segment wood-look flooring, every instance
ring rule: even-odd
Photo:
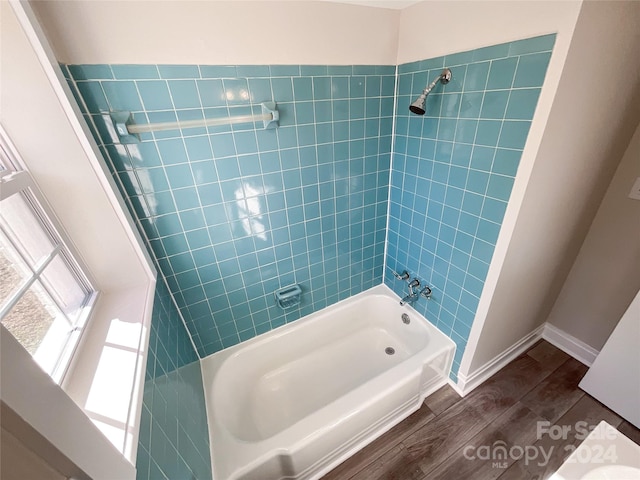
[[[578,388],[578,383],[587,371],[587,367],[545,341],[541,341],[463,398],[447,385],[426,399],[421,409],[416,412],[326,475],[322,480],[413,480],[458,479],[543,480],[552,475],[584,437],[584,425],[593,426],[604,420],[640,445],[640,431]],[[507,458],[499,461],[478,459],[483,454],[476,447],[490,447],[501,444],[516,457],[521,450],[513,446],[529,447],[529,458]],[[554,425],[570,427],[565,437],[542,432],[542,425]],[[532,458],[536,450],[539,458]],[[476,452],[476,458],[468,460]]]

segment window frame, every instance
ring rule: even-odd
[[[69,326],[70,330],[66,339],[53,363],[50,367],[50,371],[38,361],[37,351],[31,356],[58,385],[62,385],[72,365],[74,356],[81,342],[82,335],[90,326],[92,314],[100,293],[97,289],[88,269],[55,214],[42,192],[28,170],[22,158],[2,125],[0,125],[0,201],[15,195],[20,195],[27,205],[43,230],[53,243],[53,249],[35,265],[31,265],[19,247],[7,232],[3,232],[9,243],[28,268],[30,276],[21,280],[19,287],[8,296],[0,307],[0,320],[2,320],[31,288],[36,283],[44,290]],[[56,258],[60,258],[80,287],[86,294],[78,315],[71,319],[64,313],[64,309],[57,299],[48,282],[41,278],[46,269]],[[47,336],[52,332],[50,327],[37,348],[47,343]]]

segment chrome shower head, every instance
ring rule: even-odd
[[[439,82],[443,84],[447,84],[451,80],[452,74],[451,69],[445,68],[437,78],[427,86],[419,97],[410,105],[409,110],[413,113],[419,115],[424,115],[426,111],[425,108],[425,104],[426,98],[431,91],[436,85]]]
[[[421,95],[419,98],[410,105],[409,110],[413,113],[419,115],[424,115],[426,111],[424,107],[426,99],[426,95]]]

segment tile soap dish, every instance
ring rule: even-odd
[[[280,289],[274,292],[275,297],[277,305],[283,309],[289,309],[295,307],[299,305],[301,301],[302,290],[298,284],[294,284]]]

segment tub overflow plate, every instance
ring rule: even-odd
[[[410,318],[408,314],[407,313],[403,313],[401,317],[404,324],[409,324],[410,322]]]
[[[395,353],[395,349],[392,347],[389,347],[385,348],[385,353],[389,355],[393,355]]]

